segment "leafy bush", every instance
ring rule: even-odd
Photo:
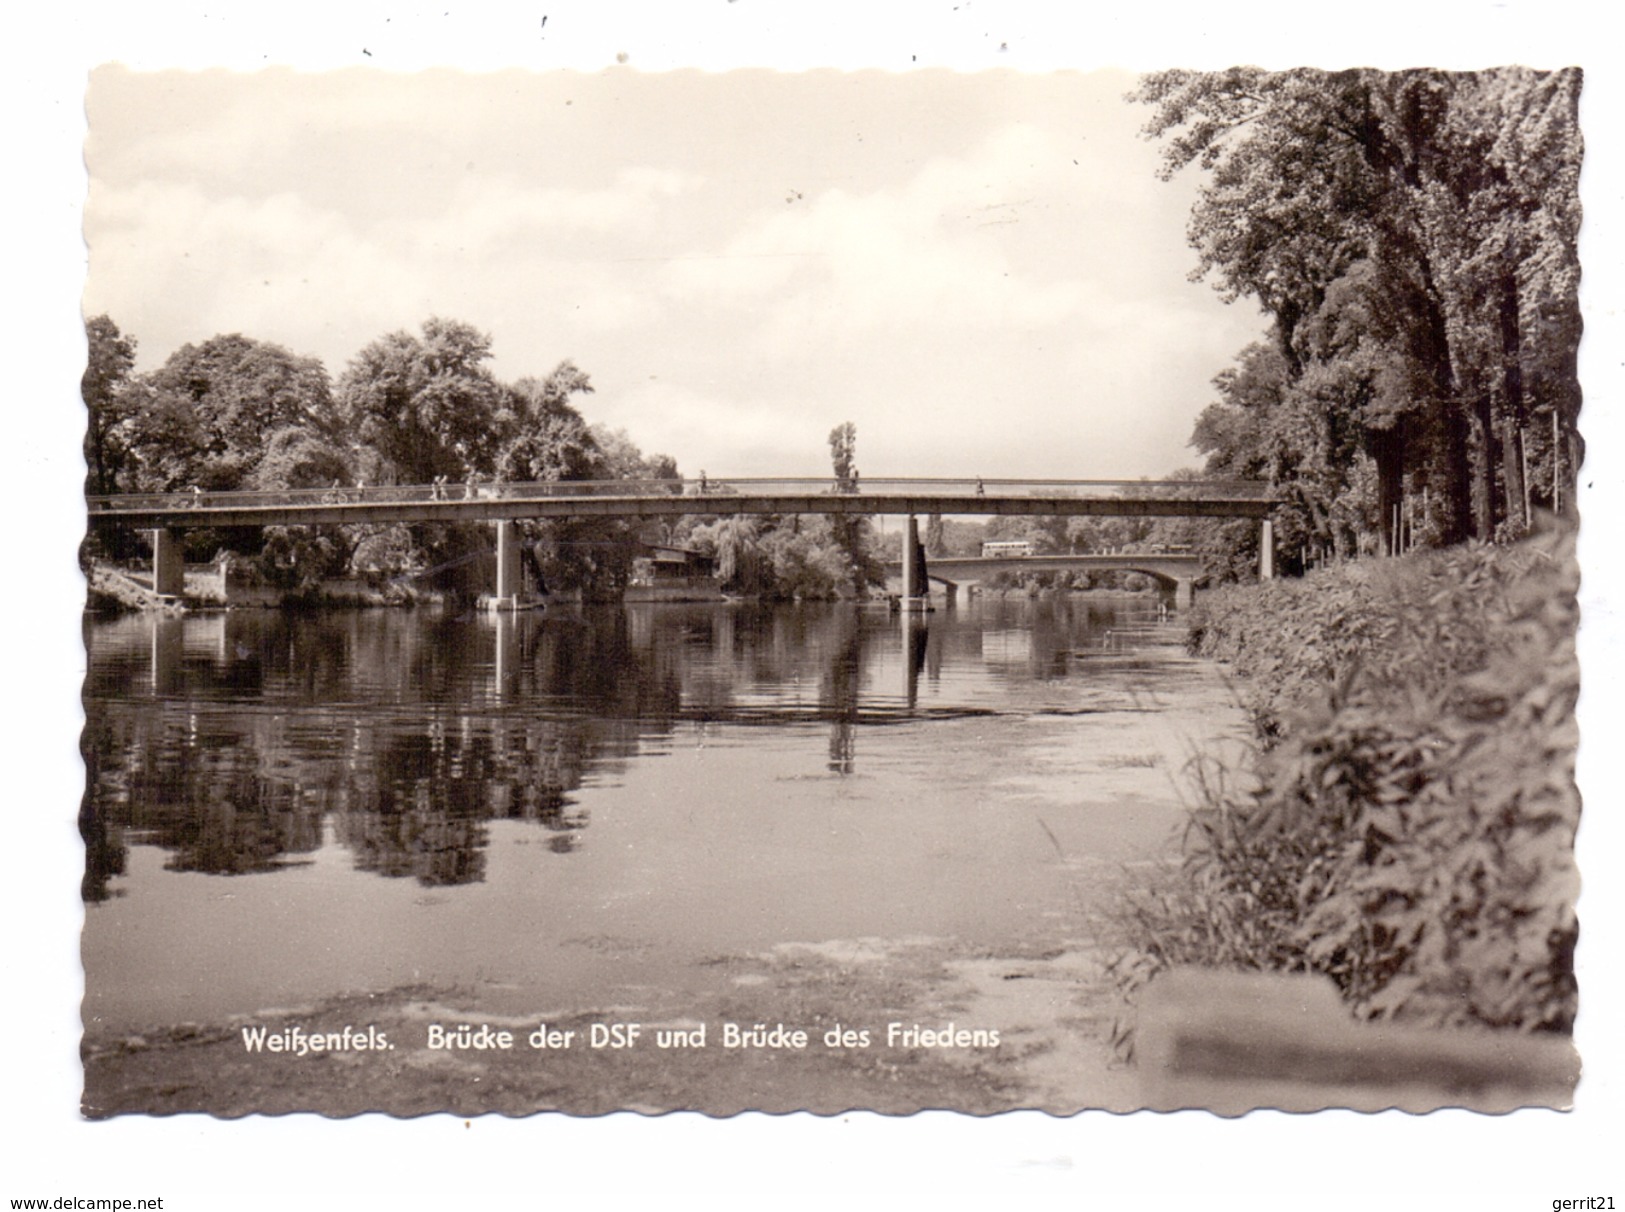
[[[1471,547],[1325,571],[1303,579],[1213,594],[1193,630],[1193,650],[1228,660],[1247,678],[1248,702],[1262,738],[1249,771],[1201,770],[1180,888],[1148,894],[1134,912],[1139,951],[1122,966],[1133,984],[1164,964],[1189,962],[1328,973],[1363,1015],[1536,1030],[1570,1031],[1577,1001],[1571,958],[1577,935],[1573,847],[1580,805],[1573,779],[1578,668],[1574,648],[1578,575],[1571,535],[1549,535],[1515,547]]]

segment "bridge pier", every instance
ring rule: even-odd
[[[911,513],[907,518],[902,554],[902,584],[901,605],[904,610],[927,608],[929,584],[924,550],[919,541],[917,517]]]
[[[494,596],[500,602],[508,602],[517,597],[522,590],[518,545],[513,522],[506,520],[500,520],[494,523],[496,530],[496,582]]]
[[[1273,522],[1271,518],[1265,517],[1261,520],[1259,550],[1259,580],[1275,579],[1275,560]]]
[[[526,594],[522,571],[520,538],[514,520],[498,520],[493,522],[496,531],[495,576],[494,592],[480,599],[480,608],[490,611],[515,611],[540,607],[543,603],[542,597]]]
[[[1179,578],[1175,580],[1174,599],[1174,606],[1176,611],[1182,613],[1190,610],[1193,603],[1193,581],[1189,578]]]
[[[183,596],[185,588],[185,575],[184,552],[180,536],[177,532],[166,528],[152,530],[153,576],[153,591],[162,596]]]

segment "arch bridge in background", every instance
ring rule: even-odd
[[[1184,552],[1124,551],[1113,553],[1064,554],[1059,553],[1024,556],[928,557],[928,576],[953,591],[958,585],[979,582],[1001,573],[1075,571],[1100,572],[1138,572],[1151,577],[1172,591],[1176,608],[1183,610],[1191,604],[1195,585],[1206,575],[1207,569],[1200,556]],[[901,576],[901,564],[890,564],[888,574]]]

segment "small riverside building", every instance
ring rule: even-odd
[[[721,601],[723,596],[715,578],[716,558],[690,549],[668,545],[645,545],[643,553],[634,558],[631,576],[625,599],[632,602],[669,601]]]

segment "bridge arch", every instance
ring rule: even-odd
[[[928,557],[928,576],[944,584],[955,585],[983,580],[996,573],[1074,571],[1103,572],[1135,572],[1149,577],[1173,595],[1176,608],[1183,609],[1191,605],[1196,584],[1206,578],[1208,571],[1200,557],[1187,553],[1125,552],[1121,553],[1057,554],[1016,557]]]

